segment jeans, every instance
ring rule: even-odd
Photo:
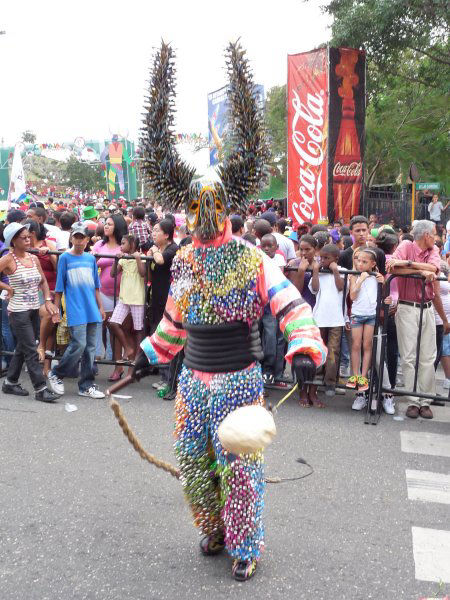
[[[277,320],[269,311],[265,310],[261,320],[261,333],[264,357],[262,364],[264,374],[273,375],[275,380],[281,379],[283,375],[284,367],[285,347],[286,343],[279,327]]]
[[[19,312],[13,312],[9,313],[9,319],[11,330],[17,341],[16,347],[8,369],[6,378],[9,383],[16,384],[21,373],[24,362],[26,363],[31,381],[35,391],[40,391],[46,387],[46,381],[39,360],[36,343],[39,338],[40,323],[39,312],[38,308]]]
[[[57,366],[52,368],[52,372],[60,379],[71,375],[77,367],[81,358],[80,376],[78,382],[79,391],[85,392],[94,384],[95,376],[93,368],[94,364],[98,323],[89,323],[70,327],[71,339],[69,344],[62,358]]]
[[[3,350],[13,352],[15,348],[15,341],[12,334],[8,317],[7,309],[8,301],[2,299],[1,302],[2,315],[1,326],[1,330]],[[9,365],[12,357],[10,356],[5,356],[4,358],[7,365]]]

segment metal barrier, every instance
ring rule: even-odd
[[[113,353],[112,360],[104,359],[96,359],[94,364],[100,364],[125,367],[133,365],[130,361],[115,357],[115,338],[112,332],[110,332],[111,345],[112,353]],[[116,306],[118,295],[118,289],[117,280],[118,276],[117,271],[117,264],[120,259],[135,260],[134,256],[130,255],[124,255],[119,258],[108,254],[92,254],[96,259],[103,258],[113,259],[115,264],[114,287],[114,307]],[[3,350],[3,336],[0,334],[0,356],[11,356],[15,353]],[[57,261],[63,252],[61,251],[49,251],[45,254],[57,256]],[[148,269],[146,269],[144,280],[144,284],[146,292],[148,287]],[[152,261],[152,258],[144,255],[142,255],[141,259],[147,262]],[[40,251],[33,249],[27,250],[31,254],[38,255]],[[2,317],[3,307],[3,303],[0,303],[0,323]],[[62,355],[54,355],[56,360],[60,359]],[[101,322],[102,327],[107,322]],[[1,375],[4,375],[4,370],[1,370]],[[144,318],[144,325],[145,323],[145,316]]]
[[[402,275],[392,274],[385,281],[385,292],[383,296],[383,284],[378,284],[376,316],[372,349],[372,355],[369,379],[368,401],[365,419],[366,424],[371,423],[376,425],[380,419],[383,393],[391,393],[396,396],[409,396],[426,398],[432,400],[450,402],[450,389],[447,397],[417,392],[417,373],[420,356],[421,334],[423,318],[425,286],[425,278],[419,275]],[[398,390],[383,387],[383,374],[385,363],[387,340],[387,329],[389,306],[383,302],[384,297],[390,296],[390,287],[392,280],[397,277],[412,278],[422,280],[422,297],[420,311],[414,383],[413,390]],[[96,364],[120,366],[130,366],[132,362],[119,359],[114,355],[115,350],[114,336],[111,332],[111,343],[113,355],[112,360],[103,359],[95,360]],[[106,254],[94,254],[95,258],[104,258],[113,259],[116,265],[114,280],[114,307],[117,301],[117,264],[120,259],[135,260],[133,255],[125,255],[120,258]],[[343,300],[342,309],[345,316],[348,285],[348,276],[353,275],[361,275],[359,271],[345,271],[339,273],[344,279]],[[342,343],[346,328],[342,327],[339,356],[337,363],[337,374],[335,387],[345,389],[347,385],[339,383],[342,352]],[[3,336],[0,334],[0,356],[10,356],[14,353],[3,350]],[[288,272],[298,271],[297,267],[287,267],[283,271]],[[51,251],[46,254],[59,256],[64,252],[58,251]],[[148,286],[148,268],[144,280],[146,291]],[[379,337],[381,338],[381,345],[378,362],[377,358]],[[308,384],[322,385],[315,380],[304,382]],[[142,255],[142,260],[149,262],[153,259]],[[322,273],[333,273],[328,269],[322,269]],[[3,302],[0,306],[0,316],[2,318]],[[30,253],[38,254],[38,252],[31,249]],[[56,359],[61,358],[60,354],[56,355]],[[370,276],[377,275],[371,271]],[[437,280],[446,280],[444,277]],[[311,268],[306,270],[312,272]],[[384,318],[380,318],[382,313]],[[381,335],[379,335],[381,325]]]
[[[409,396],[425,398],[435,401],[450,402],[450,389],[448,397],[417,392],[417,381],[420,352],[425,290],[425,278],[420,275],[405,275],[389,274],[385,280],[385,291],[383,295],[383,284],[379,283],[378,288],[375,326],[373,339],[371,364],[369,374],[369,382],[368,399],[364,423],[377,425],[381,415],[383,393],[390,393],[395,396]],[[385,366],[387,339],[387,329],[389,309],[390,305],[384,304],[384,298],[390,295],[390,288],[392,280],[397,277],[420,279],[422,283],[422,297],[420,311],[415,370],[414,386],[412,391],[404,389],[399,390],[383,387],[383,374]],[[343,271],[339,274],[344,278],[343,301],[343,313],[345,314],[349,275],[360,275],[360,271]],[[347,389],[345,384],[339,384],[342,352],[342,340],[346,330],[343,328],[337,367],[336,388]],[[297,267],[289,267],[284,268],[286,272],[297,271]],[[308,384],[323,385],[315,380],[304,382]],[[378,359],[377,360],[379,336],[381,339],[381,345]],[[333,273],[327,269],[322,269],[322,273]],[[440,277],[437,281],[446,281],[446,278]],[[312,272],[311,268],[306,271]],[[372,272],[372,276],[377,274]]]
[[[368,402],[365,423],[377,424],[380,418],[382,405],[382,393],[390,393],[395,396],[408,396],[427,399],[439,402],[450,402],[450,389],[447,397],[428,393],[421,391],[417,392],[418,367],[420,359],[424,304],[426,279],[421,275],[409,274],[391,274],[385,283],[385,297],[390,296],[390,287],[394,278],[409,278],[419,280],[422,282],[418,333],[417,338],[417,346],[413,390],[408,390],[404,389],[398,390],[383,387],[383,373],[385,361],[387,342],[387,330],[389,311],[389,305],[382,303],[377,307],[377,319],[372,352],[372,362]],[[380,359],[377,367],[376,360],[378,338],[378,331],[381,324],[381,338]],[[383,309],[383,320],[380,324],[380,319],[381,309]],[[446,281],[446,278],[440,277],[437,281]]]

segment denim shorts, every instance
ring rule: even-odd
[[[354,315],[352,314],[350,318],[350,322],[351,328],[357,328],[366,325],[374,326],[375,324],[376,319],[376,315],[367,315],[369,316],[361,315]]]
[[[443,338],[442,351],[442,356],[450,356],[450,334],[446,334]]]

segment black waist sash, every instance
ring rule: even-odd
[[[232,322],[215,325],[195,325],[183,323],[183,326],[187,333],[187,339],[184,350],[185,354],[184,364],[189,368],[206,372],[213,372],[217,373],[240,370],[246,368],[252,363],[263,359],[263,355],[257,321],[250,326],[242,322]]]

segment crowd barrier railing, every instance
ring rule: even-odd
[[[426,279],[420,275],[409,274],[409,275],[392,274],[386,278],[383,291],[383,284],[378,283],[377,295],[376,318],[372,349],[372,357],[369,378],[368,402],[365,418],[365,423],[377,424],[381,416],[383,393],[390,393],[396,396],[408,396],[424,398],[438,402],[450,402],[450,389],[448,396],[436,395],[417,391],[418,368],[420,357]],[[414,278],[422,281],[422,290],[417,343],[414,384],[412,390],[387,388],[383,386],[383,375],[385,364],[387,341],[387,327],[389,312],[389,305],[384,302],[384,298],[390,295],[390,287],[393,280],[397,278]],[[114,287],[114,307],[117,305],[119,287],[118,283],[117,264],[120,259],[135,260],[134,255],[112,256],[108,254],[94,254],[96,259],[103,258],[113,259],[115,264]],[[132,365],[131,361],[115,356],[114,334],[110,331],[112,354],[112,359],[96,359],[94,363],[99,364],[125,367]],[[346,302],[348,290],[348,279],[350,275],[361,275],[359,271],[341,270],[340,274],[344,279],[342,307],[344,317],[347,310]],[[346,385],[340,383],[340,372],[343,337],[347,333],[343,326],[340,341],[340,349],[337,363],[335,388],[346,389]],[[0,356],[10,356],[14,353],[3,349],[3,336],[0,334]],[[148,277],[149,271],[147,267],[144,279],[146,294],[148,289]],[[298,267],[287,267],[283,270],[287,273],[297,271]],[[58,251],[50,251],[46,254],[59,256],[64,252]],[[151,257],[142,255],[141,259],[147,262],[153,261]],[[322,385],[321,381],[315,380],[304,383]],[[3,317],[3,301],[0,305],[0,317]],[[148,331],[150,325],[146,320],[144,328]],[[322,269],[321,272],[332,273],[329,269]],[[30,253],[38,254],[37,250],[30,250]],[[147,316],[148,303],[146,302],[145,307]],[[371,271],[371,277],[377,274]],[[56,354],[55,359],[62,358]],[[447,280],[441,277],[437,280]],[[312,272],[311,268],[306,270]]]
[[[99,364],[123,367],[131,366],[132,362],[115,356],[115,335],[110,330],[110,335],[112,354],[112,360],[106,359],[106,346],[105,349],[105,358],[101,359],[95,359],[95,364]],[[134,255],[124,255],[120,257],[100,253],[92,255],[97,259],[102,258],[113,259],[115,266],[113,303],[115,308],[119,295],[117,264],[120,259],[135,260]],[[3,335],[0,335],[0,356],[12,356],[14,352],[5,350],[3,346]],[[147,268],[145,272],[144,283],[146,294],[148,290],[148,275],[149,269]],[[61,251],[49,251],[45,254],[57,256],[57,261],[63,252]],[[148,263],[152,261],[152,258],[142,254],[141,259]],[[146,318],[147,310],[145,310],[144,325],[144,329],[148,329],[148,323]],[[3,301],[0,304],[0,317],[3,321]],[[35,255],[39,254],[39,250],[31,249],[28,252]],[[57,360],[63,356],[55,354],[54,358]],[[145,309],[148,309],[148,303],[145,303]],[[106,326],[106,320],[101,326]],[[56,342],[53,351],[56,348]]]
[[[369,398],[366,416],[366,422],[378,423],[381,414],[383,393],[390,393],[395,396],[403,396],[427,399],[438,404],[450,402],[450,389],[447,396],[432,394],[422,390],[418,391],[417,386],[423,329],[423,315],[425,307],[426,280],[423,276],[412,274],[390,274],[386,281],[384,297],[390,296],[391,284],[395,278],[407,278],[421,281],[421,293],[419,321],[417,336],[415,364],[413,389],[409,390],[404,388],[396,389],[387,388],[383,386],[383,375],[388,341],[387,330],[390,306],[382,301],[377,309],[376,334],[380,328],[381,334],[374,336],[372,356],[372,371],[369,392]],[[377,345],[381,340],[381,346],[379,352],[379,358],[377,362]],[[447,281],[446,277],[438,277],[436,281]],[[381,310],[384,317],[380,323]]]

